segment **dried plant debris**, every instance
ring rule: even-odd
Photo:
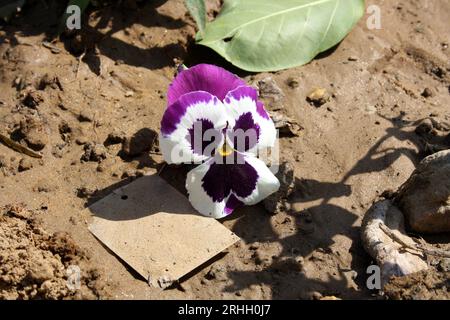
[[[428,265],[424,256],[416,250],[413,251],[408,248],[416,246],[414,240],[407,236],[404,229],[404,220],[402,212],[395,207],[389,199],[375,203],[364,216],[361,229],[361,235],[364,247],[369,254],[377,263],[381,270],[381,276],[382,284],[387,283],[392,276],[401,276],[428,269]],[[395,233],[395,238],[390,235]],[[401,238],[401,241],[396,240]]]
[[[26,147],[25,147],[11,139],[4,135],[0,134],[0,142],[12,149],[16,151],[27,155],[36,158],[42,158],[42,155]]]
[[[284,109],[282,104],[285,98],[285,95],[283,91],[272,77],[267,77],[256,82],[256,86],[259,92],[259,96],[264,102],[267,109],[271,111]]]
[[[259,80],[257,83],[258,88],[260,97],[263,99],[267,98],[272,99],[276,102],[281,100],[284,98],[284,94],[281,88],[280,88],[272,77],[266,77],[266,78]]]
[[[423,146],[422,150],[425,155],[429,155],[445,150],[450,149],[450,122],[439,119],[432,117],[421,120],[415,130],[415,134],[419,135],[422,140]]]
[[[273,111],[269,113],[275,125],[275,128],[279,130],[279,136],[282,137],[287,137],[298,136],[300,135],[300,131],[304,129],[296,120],[278,111]]]

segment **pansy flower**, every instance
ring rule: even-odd
[[[276,139],[276,130],[273,122],[258,97],[257,91],[235,75],[217,66],[205,64],[201,64],[181,71],[176,77],[168,89],[168,106],[161,121],[160,148],[167,163],[198,163],[199,165],[188,173],[186,185],[190,201],[194,208],[204,215],[216,218],[222,218],[232,213],[235,208],[244,205],[254,205],[279,189],[279,182],[263,161],[257,158],[259,150],[273,147]]]

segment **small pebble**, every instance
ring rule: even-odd
[[[299,87],[299,82],[297,78],[293,77],[289,77],[287,80],[287,83],[290,88],[295,89],[295,88]]]
[[[319,107],[329,101],[329,96],[326,89],[322,88],[314,88],[307,96],[307,101],[311,104],[317,107]]]
[[[428,88],[425,88],[421,94],[424,98],[428,98],[433,96],[433,93],[431,89],[427,87]]]
[[[81,122],[92,122],[94,117],[93,113],[87,110],[82,110],[78,116],[78,120]]]
[[[33,164],[31,160],[27,158],[22,158],[19,163],[18,170],[20,172],[26,171],[32,168],[33,166]]]

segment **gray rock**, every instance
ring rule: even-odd
[[[277,84],[271,77],[267,77],[263,79],[258,81],[257,84],[259,90],[259,94],[261,98],[266,99],[270,99],[274,102],[278,102],[282,100],[284,98],[284,94],[280,87]]]
[[[427,157],[422,161],[407,181],[400,188],[395,201],[404,214],[409,225],[412,230],[418,232],[433,233],[446,232],[450,231],[450,150],[445,150]]]
[[[288,137],[299,136],[300,132],[303,128],[296,120],[292,118],[287,116],[281,112],[277,111],[273,111],[269,113],[275,125],[275,128],[279,130],[279,136],[282,137]]]

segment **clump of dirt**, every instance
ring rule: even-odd
[[[450,272],[437,272],[435,269],[414,273],[407,276],[392,278],[388,284],[384,287],[384,291],[387,297],[398,300],[402,299],[405,300],[445,300],[450,299],[450,293],[449,289],[450,285]]]
[[[87,268],[88,258],[84,252],[78,247],[68,234],[64,233],[49,234],[41,226],[40,222],[35,213],[26,209],[20,205],[4,207],[0,209],[0,300],[9,299],[98,299],[106,296],[103,282],[95,269]]]

